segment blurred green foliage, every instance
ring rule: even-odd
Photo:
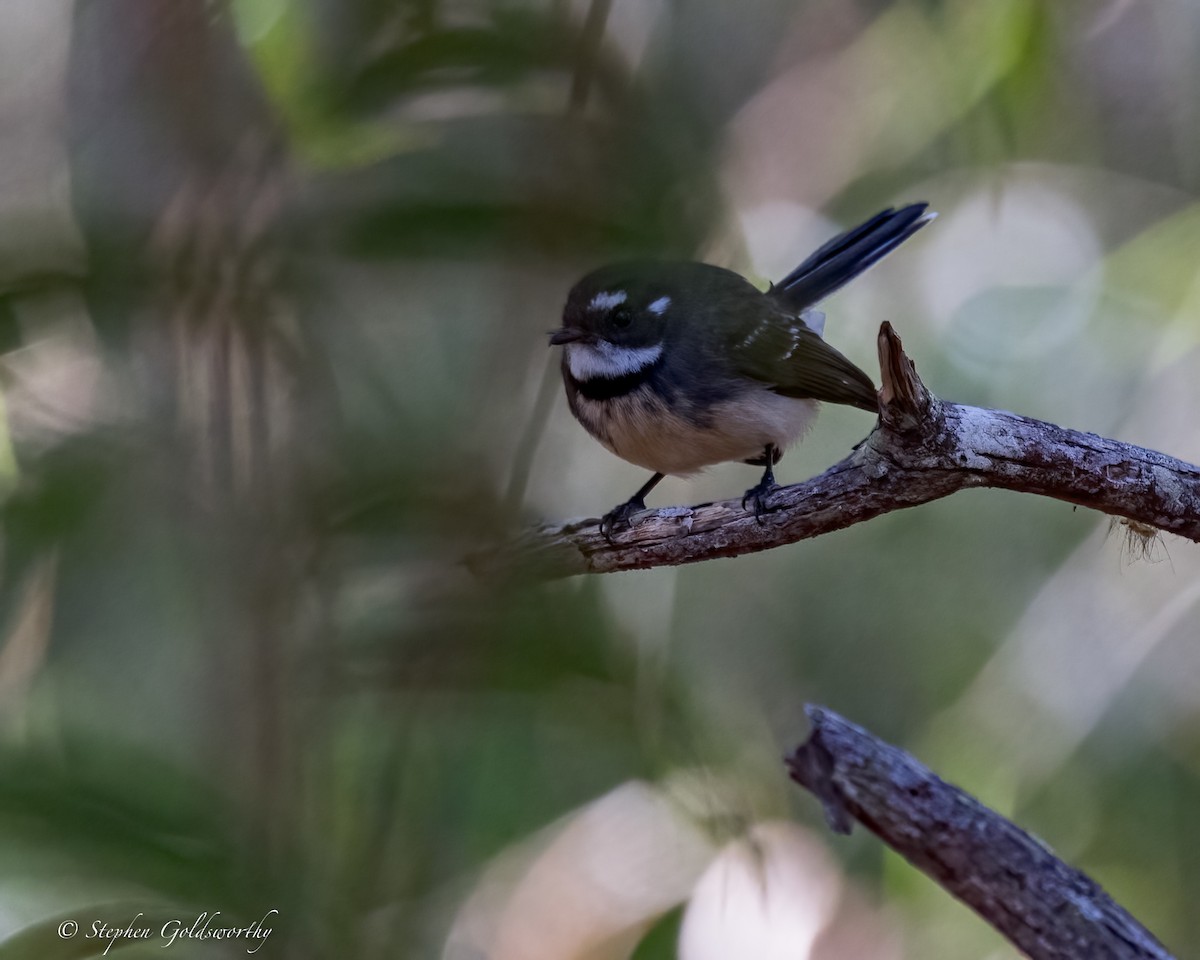
[[[21,97],[0,94],[0,158],[16,187],[0,187],[0,373],[13,460],[0,505],[0,843],[0,958],[98,955],[105,942],[59,936],[62,920],[191,918],[215,909],[239,925],[279,910],[261,957],[515,957],[523,923],[550,944],[580,909],[578,957],[671,958],[685,917],[684,841],[656,826],[621,882],[596,882],[589,857],[567,857],[545,901],[530,894],[542,865],[632,779],[650,783],[690,842],[716,850],[781,817],[815,831],[847,892],[812,957],[838,956],[839,929],[879,930],[857,956],[987,956],[1002,948],[990,931],[867,837],[829,838],[812,801],[789,788],[779,757],[803,737],[802,703],[823,702],[890,739],[1047,838],[1176,947],[1199,940],[1200,860],[1190,813],[1200,801],[1195,564],[1186,544],[1168,544],[1169,562],[1130,564],[1095,516],[1031,498],[977,491],[762,556],[583,582],[494,586],[472,580],[461,558],[534,518],[601,513],[641,481],[568,422],[546,363],[543,342],[575,277],[605,260],[645,254],[712,259],[767,280],[776,261],[801,256],[843,222],[899,200],[929,199],[944,219],[830,306],[829,337],[868,370],[876,323],[895,322],[929,385],[951,398],[1006,407],[1195,457],[1199,325],[1194,263],[1200,124],[1193,86],[1200,20],[1187,2],[1109,4],[903,0],[614,1],[520,0],[173,0],[22,0],[0,11],[0,70],[24,70]],[[857,411],[831,410],[782,470],[793,481],[836,460],[871,427]],[[687,485],[667,482],[661,503],[727,497],[750,481],[733,465]],[[173,957],[238,956],[244,944],[173,943]],[[614,888],[645,912],[583,917]],[[600,851],[636,831],[632,807],[600,831]],[[120,946],[113,956],[162,955],[155,942]],[[634,877],[652,877],[661,898],[633,896]]]

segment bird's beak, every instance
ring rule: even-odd
[[[572,343],[590,339],[590,335],[585,331],[577,327],[563,327],[550,332],[549,337],[549,344],[552,346]]]

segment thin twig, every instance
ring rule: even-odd
[[[582,111],[586,106],[611,8],[611,0],[591,0],[580,36],[579,49],[568,100],[569,112]]]
[[[775,491],[760,522],[735,499],[690,507],[667,508],[635,515],[632,527],[607,542],[595,518],[540,526],[470,558],[469,565],[480,575],[526,574],[546,578],[683,564],[762,551],[841,529],[886,513],[939,499],[962,489],[991,487],[1041,495],[1092,508],[1200,543],[1200,467],[1148,449],[1006,412],[944,402],[927,391],[890,324],[884,323],[878,336],[882,378],[880,421],[874,431],[850,455],[816,478]]]
[[[1094,880],[1059,860],[1047,846],[960,789],[948,784],[908,754],[820,706],[805,708],[813,727],[810,739],[787,758],[791,776],[820,799],[832,830],[848,834],[855,819],[977,913],[1032,960],[1173,960],[1157,939],[1106,894]]]
[[[553,410],[553,404],[559,392],[561,379],[559,358],[550,355],[544,367],[536,396],[524,430],[519,439],[513,459],[513,464],[504,499],[506,516],[515,514],[522,506],[533,462]]]
[[[512,471],[505,495],[506,514],[511,514],[519,510],[524,498],[531,466],[549,421],[560,377],[558,357],[550,357],[545,365],[534,404],[514,455]],[[581,113],[586,109],[611,7],[611,0],[592,0],[580,34],[578,53],[572,77],[567,108],[568,115]]]

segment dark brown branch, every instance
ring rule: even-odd
[[[822,800],[830,827],[846,834],[855,819],[958,899],[965,902],[1032,960],[1172,960],[1166,948],[1087,876],[1061,862],[1047,846],[961,790],[945,782],[905,752],[887,744],[830,711],[812,705],[806,710],[814,728],[809,740],[787,758],[792,777]]]
[[[1151,450],[1010,413],[944,402],[928,392],[890,325],[884,323],[878,339],[882,378],[880,421],[875,429],[851,454],[819,476],[776,491],[761,524],[741,506],[740,499],[653,511],[635,516],[633,528],[619,533],[611,545],[602,537],[595,519],[536,527],[502,546],[472,557],[471,567],[481,573],[523,572],[546,578],[682,564],[761,551],[841,529],[889,512],[933,501],[965,488],[992,487],[1042,495],[1091,508],[1200,542],[1200,467]]]

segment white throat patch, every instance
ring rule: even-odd
[[[635,348],[618,346],[604,340],[600,340],[593,344],[573,343],[565,347],[569,370],[576,380],[583,382],[595,379],[612,379],[636,373],[652,365],[662,356],[662,344]]]

